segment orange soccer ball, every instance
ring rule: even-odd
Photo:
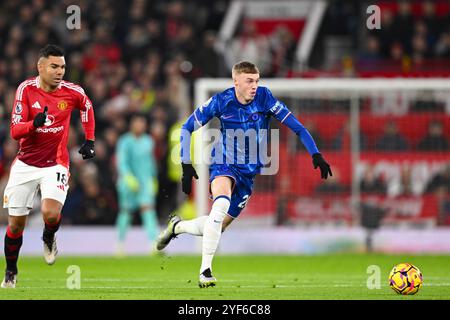
[[[394,266],[389,275],[389,284],[392,289],[399,294],[406,295],[413,295],[417,293],[421,287],[423,282],[422,274],[419,269],[415,266],[409,263],[401,263],[395,266]]]

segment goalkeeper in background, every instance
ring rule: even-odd
[[[263,166],[262,159],[253,154],[250,146],[263,143],[264,132],[270,128],[270,118],[275,118],[288,127],[297,135],[312,157],[313,168],[320,168],[321,179],[325,179],[332,175],[330,167],[321,154],[307,129],[300,123],[283,102],[276,99],[268,88],[258,86],[260,77],[258,68],[252,62],[241,62],[233,65],[232,76],[235,86],[215,95],[194,111],[184,124],[181,136],[181,156],[183,173],[182,180],[182,190],[187,194],[191,193],[192,178],[199,179],[191,161],[189,149],[192,132],[209,122],[214,116],[220,120],[222,137],[221,142],[217,144],[218,148],[214,148],[213,162],[210,166],[210,190],[213,201],[212,208],[208,216],[201,216],[195,219],[182,221],[178,216],[172,216],[167,227],[160,235],[157,242],[157,250],[163,250],[173,238],[182,233],[203,236],[202,243],[202,261],[200,269],[199,282],[200,287],[215,286],[216,279],[212,274],[212,261],[220,240],[221,234],[229,224],[237,218],[246,205],[252,193],[254,177],[260,173]],[[245,139],[235,140],[233,136],[239,132],[246,133]],[[250,141],[247,145],[246,140]]]
[[[125,241],[127,231],[132,221],[132,216],[133,212],[139,209],[141,215],[141,219],[150,245],[149,252],[154,253],[154,242],[158,234],[158,222],[155,209],[157,169],[153,154],[154,146],[153,140],[147,132],[147,117],[143,114],[132,114],[130,121],[129,132],[122,135],[119,139],[117,144],[116,159],[118,174],[117,189],[118,193],[119,211],[116,223],[118,235],[118,244],[116,249],[116,253],[119,257],[125,254]]]

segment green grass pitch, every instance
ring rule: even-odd
[[[88,257],[59,257],[54,266],[47,266],[42,257],[21,257],[19,261],[19,275],[16,289],[0,289],[0,299],[33,299],[37,300],[68,299],[156,299],[171,300],[176,299],[213,300],[279,300],[315,299],[324,300],[351,299],[411,300],[418,299],[450,299],[450,256],[426,255],[339,254],[325,255],[297,256],[215,256],[213,274],[219,279],[216,287],[201,289],[197,285],[200,256],[127,257],[123,258],[105,257],[100,258]],[[402,296],[397,294],[389,287],[387,279],[390,269],[399,262],[409,262],[419,267],[424,275],[424,285],[415,296]],[[367,273],[367,268],[372,264],[380,267],[381,289],[367,289],[367,280],[372,275]],[[69,267],[74,265],[80,268],[81,289],[67,289],[67,280],[74,275],[67,272]]]

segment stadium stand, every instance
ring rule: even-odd
[[[64,224],[89,224],[112,225],[117,215],[116,174],[114,163],[115,146],[118,136],[125,131],[129,115],[138,111],[146,111],[151,119],[151,133],[157,144],[155,156],[159,165],[159,191],[157,209],[161,222],[181,204],[179,182],[169,163],[169,132],[194,109],[193,88],[195,80],[204,77],[229,77],[229,61],[253,56],[261,59],[263,77],[450,77],[450,7],[448,1],[374,1],[382,9],[382,30],[370,30],[355,27],[356,22],[365,20],[364,9],[370,2],[331,0],[326,2],[326,9],[306,65],[299,66],[296,49],[306,22],[292,20],[284,25],[282,20],[263,21],[243,16],[229,41],[224,44],[219,37],[223,21],[233,1],[155,1],[137,0],[113,3],[106,0],[92,1],[86,0],[78,1],[82,14],[81,30],[69,30],[65,27],[66,9],[71,1],[19,0],[0,3],[0,125],[0,192],[4,189],[10,165],[18,146],[9,137],[9,120],[14,90],[21,81],[36,74],[35,58],[40,47],[48,43],[58,43],[66,49],[67,69],[66,80],[78,83],[86,90],[94,105],[97,123],[97,157],[86,166],[76,152],[83,140],[77,115],[73,113],[72,132],[68,145],[72,158],[72,172],[69,194],[64,211]],[[394,223],[408,219],[408,209],[419,203],[423,211],[412,213],[413,219],[424,219],[432,224],[450,224],[448,210],[450,187],[436,188],[429,192],[426,186],[449,159],[449,146],[442,142],[437,150],[424,150],[420,146],[431,123],[440,122],[440,140],[450,142],[450,99],[440,92],[418,92],[414,96],[375,94],[361,98],[360,143],[363,177],[365,168],[372,168],[380,189],[372,189],[379,201],[389,210],[385,221]],[[274,179],[258,176],[260,182],[245,214],[249,217],[273,217],[277,224],[323,224],[352,225],[356,223],[350,207],[352,174],[349,133],[349,100],[329,99],[295,99],[280,97],[297,114],[302,122],[315,129],[320,145],[339,175],[342,188],[331,186],[325,194],[315,195],[319,181],[309,170],[302,170],[294,175],[289,165],[281,166],[279,175]],[[297,143],[291,144],[292,139],[284,127],[282,131],[280,162],[311,168],[310,158]],[[381,139],[385,123],[391,123],[406,142],[403,151]],[[429,177],[423,178],[423,162]],[[0,221],[5,224],[7,215],[1,214]],[[224,50],[233,56],[223,54]]]

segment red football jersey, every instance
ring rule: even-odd
[[[69,157],[67,147],[71,113],[73,109],[79,109],[86,139],[95,141],[95,120],[91,101],[86,95],[81,87],[70,82],[62,81],[56,90],[52,92],[46,92],[40,88],[39,76],[27,80],[21,83],[16,92],[12,113],[10,131],[13,138],[20,141],[20,147],[17,158],[29,165],[39,167],[47,167],[59,164],[69,167]],[[45,106],[48,106],[47,118],[44,126],[37,128],[33,127],[33,120],[37,114],[44,111]]]

